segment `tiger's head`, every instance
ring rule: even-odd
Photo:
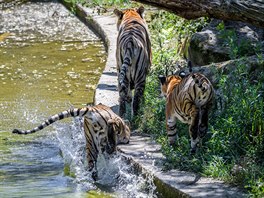
[[[112,119],[109,119],[107,123],[108,125],[108,135],[107,133],[109,145],[108,150],[107,152],[109,153],[113,152],[116,148],[116,145],[119,144],[127,144],[129,143],[130,135],[131,132],[130,131],[129,124],[124,121],[119,117],[116,117]]]
[[[175,86],[176,85],[180,83],[182,79],[183,78],[177,75],[172,75],[166,76],[160,75],[159,78],[161,86],[161,92],[162,96],[167,97],[168,94],[170,94]]]
[[[126,21],[127,19],[131,19],[131,18],[135,19],[144,20],[143,14],[144,12],[144,8],[145,7],[141,6],[137,9],[127,9],[123,11],[121,11],[117,9],[114,10],[114,14],[118,17],[117,26],[118,31],[120,26],[122,22],[122,21]]]

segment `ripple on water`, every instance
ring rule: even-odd
[[[79,107],[86,103],[92,103],[94,90],[105,64],[106,54],[103,44],[88,28],[62,6],[55,1],[38,1],[34,3],[29,2],[0,11],[0,58],[0,108],[1,112],[0,117],[0,191],[1,197],[29,197],[108,197],[155,197],[153,183],[151,178],[143,179],[142,175],[135,174],[132,168],[118,155],[106,160],[100,156],[98,164],[99,178],[98,182],[94,183],[87,169],[85,153],[85,139],[83,133],[81,121],[77,119],[66,122],[63,121],[36,134],[25,136],[14,135],[9,132],[14,128],[29,129],[41,123],[44,119],[53,114],[69,108],[72,104]],[[65,175],[64,169],[68,163],[72,175]]]

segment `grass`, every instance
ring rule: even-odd
[[[263,83],[264,79],[264,71],[258,72],[258,79],[252,77],[243,61],[236,63],[236,70],[230,75],[219,74],[218,78],[220,83],[215,87],[221,94],[221,99],[224,104],[224,109],[214,109],[210,117],[210,129],[208,134],[203,141],[203,145],[194,157],[189,154],[190,144],[190,139],[188,133],[188,126],[178,122],[177,127],[179,134],[179,138],[177,142],[174,146],[169,146],[166,135],[165,122],[165,101],[159,97],[160,91],[157,76],[164,73],[165,68],[175,71],[175,65],[180,59],[181,55],[177,49],[181,47],[181,42],[183,38],[188,36],[205,25],[208,20],[202,19],[186,23],[186,21],[166,12],[159,12],[151,21],[149,25],[152,40],[153,54],[153,61],[152,70],[147,80],[147,84],[145,92],[145,102],[137,121],[138,126],[143,132],[151,134],[156,138],[157,142],[161,144],[163,153],[167,158],[166,169],[176,168],[182,170],[194,172],[204,176],[217,178],[233,184],[237,185],[246,189],[252,197],[259,197],[264,196],[264,186],[263,182],[264,178],[264,140],[263,132],[264,124],[264,87]],[[223,38],[226,39],[225,44],[229,46],[230,54],[231,58],[246,56],[247,49],[250,45],[242,45],[238,44],[234,31],[226,33],[221,29]],[[253,51],[257,54],[259,52],[256,47]],[[259,55],[259,63],[264,60]]]
[[[217,178],[239,186],[247,190],[250,196],[255,197],[264,197],[264,131],[264,72],[260,71],[257,76],[253,76],[242,61],[237,63],[235,71],[230,75],[219,74],[219,83],[215,87],[221,94],[221,100],[224,108],[220,109],[214,109],[210,116],[210,126],[209,131],[197,153],[193,156],[189,155],[190,141],[188,133],[188,126],[179,122],[177,124],[177,128],[179,132],[179,138],[177,142],[174,146],[169,146],[167,140],[165,122],[165,100],[160,97],[159,82],[157,78],[159,74],[165,74],[165,70],[175,71],[176,65],[180,63],[182,56],[186,56],[186,52],[182,49],[186,40],[195,32],[200,30],[207,24],[209,20],[205,18],[188,21],[164,11],[157,11],[146,17],[147,19],[151,37],[153,54],[153,62],[151,71],[147,79],[146,89],[144,94],[145,100],[140,114],[135,121],[138,127],[145,133],[151,134],[162,147],[162,152],[168,158],[164,168],[170,169],[174,168],[187,171],[195,172],[204,176]],[[258,54],[260,50],[260,46],[253,46],[247,42],[243,42],[239,43],[234,30],[225,31],[223,24],[222,22],[218,28],[224,41],[224,45],[229,47],[230,58],[246,57],[248,52]],[[115,0],[111,1],[99,0],[89,2],[85,2],[87,6],[112,8],[124,4],[123,8],[132,6],[127,0]],[[263,57],[259,55],[259,62],[264,62]]]

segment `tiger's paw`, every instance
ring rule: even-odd
[[[194,155],[196,153],[196,149],[192,148],[191,150],[190,148],[190,155]]]

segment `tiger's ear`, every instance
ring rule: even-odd
[[[137,9],[138,14],[142,17],[140,18],[143,18],[143,14],[145,9],[143,8],[145,7],[141,6]]]
[[[179,75],[182,79],[183,78],[186,76],[186,73],[183,71],[180,71]]]
[[[113,11],[116,16],[120,19],[122,19],[123,15],[123,12],[117,9],[113,9],[115,10]]]
[[[166,77],[162,75],[159,75],[158,77],[162,85],[166,82]]]
[[[123,120],[126,125],[130,128],[131,128],[131,124],[130,124],[129,120],[125,119],[126,120]]]
[[[119,127],[119,120],[115,119],[109,119],[107,122],[108,126],[110,126],[111,125],[115,131],[117,131]]]
[[[107,122],[108,125],[115,124],[117,124],[117,120],[115,119],[109,119]]]
[[[189,67],[189,72],[192,73],[192,66],[193,66],[191,61],[189,59],[187,62],[188,69]]]

